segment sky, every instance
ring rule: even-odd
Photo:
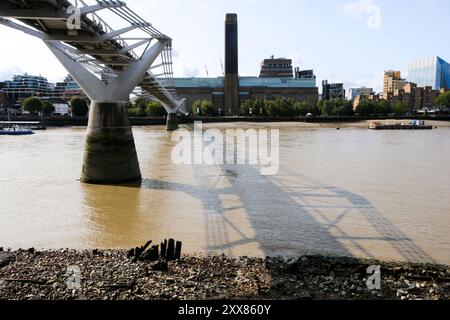
[[[224,22],[226,13],[237,13],[239,22],[239,71],[241,76],[258,76],[261,61],[271,55],[292,58],[294,67],[298,66],[302,69],[315,69],[318,87],[324,78],[332,82],[343,82],[346,88],[363,86],[372,87],[377,91],[382,91],[383,71],[390,69],[400,70],[405,78],[409,61],[437,55],[450,62],[449,19],[450,1],[446,0],[229,0],[125,0],[129,7],[138,13],[155,27],[173,39],[175,77],[193,76],[204,77],[207,71],[210,77],[222,76],[221,62],[224,58]],[[42,42],[18,31],[0,25],[0,81],[10,79],[13,74],[25,73],[45,76],[52,82],[61,81],[67,73]],[[123,21],[105,11],[99,13],[111,26],[123,26]]]

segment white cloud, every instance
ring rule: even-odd
[[[367,10],[372,6],[374,5],[374,4],[373,0],[359,0],[353,2],[344,4],[343,7],[344,12],[351,16],[355,18],[362,18],[367,14]]]
[[[369,30],[377,30],[381,29],[381,8],[377,5],[376,5],[374,0],[359,0],[344,4],[342,8],[344,12],[354,18],[359,19],[366,18],[366,25]]]
[[[200,69],[196,66],[191,64],[177,63],[175,64],[174,65],[174,76],[177,77],[196,77],[201,76],[201,74]]]
[[[359,19],[366,18],[366,24],[368,29],[373,30],[379,30],[381,27],[381,8],[376,4],[374,0],[358,0],[353,2],[344,4],[342,8],[345,13],[354,18]]]

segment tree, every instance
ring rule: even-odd
[[[86,117],[88,113],[89,109],[88,105],[85,99],[80,97],[73,97],[70,102],[71,111],[73,116],[76,117]]]
[[[147,108],[147,104],[146,100],[142,97],[138,97],[135,101],[134,108],[138,109],[141,115],[145,115],[146,110]]]
[[[334,112],[334,105],[332,101],[330,100],[322,100],[318,102],[318,109],[319,109],[322,116],[332,116]]]
[[[307,112],[315,116],[320,116],[320,109],[318,108],[318,104],[314,104],[309,106],[309,111]]]
[[[212,102],[207,100],[205,100],[201,102],[201,110],[203,115],[208,116],[212,116],[214,112],[214,108]]]
[[[55,113],[55,108],[53,104],[48,101],[44,101],[42,104],[42,111],[43,111],[45,115],[51,115],[54,111]]]
[[[442,108],[450,108],[450,91],[446,91],[448,92],[441,93],[438,97],[436,101],[437,106],[441,107]]]
[[[262,115],[267,115],[267,109],[265,104],[265,100],[258,99],[254,101],[254,108],[255,108],[253,113],[255,114]]]
[[[371,115],[374,113],[374,108],[375,104],[374,101],[364,100],[356,107],[355,111],[358,115],[362,116],[366,116]]]
[[[374,108],[373,111],[374,114],[382,114],[384,115],[393,113],[392,112],[392,106],[388,101],[384,100],[381,100],[377,101],[373,101]]]
[[[31,114],[36,114],[42,110],[42,104],[40,100],[38,98],[34,97],[28,97],[30,98],[26,98],[23,102],[22,105],[25,111],[29,112]]]
[[[296,101],[295,107],[298,114],[302,116],[306,116],[309,113],[311,113],[311,107],[307,101],[298,101],[297,103]]]
[[[401,116],[407,113],[408,112],[408,108],[407,107],[404,103],[400,102],[397,103],[396,103],[392,106],[392,110],[397,116]]]
[[[137,108],[133,108],[135,107],[128,109],[128,113],[129,117],[137,117],[141,115],[140,110]]]
[[[151,101],[147,103],[146,112],[147,115],[151,117],[164,117],[167,113],[165,109],[161,103],[159,102]]]
[[[256,112],[256,102],[255,100],[247,99],[241,103],[240,110],[240,114],[246,116],[257,113]]]
[[[349,101],[342,99],[334,99],[330,101],[333,106],[332,116],[350,116],[354,115],[353,105],[353,101]]]
[[[192,111],[194,115],[201,115],[202,112],[201,107],[202,101],[198,99],[196,100],[195,100],[192,106]]]
[[[287,99],[283,97],[277,97],[279,98],[265,100],[265,108],[268,115],[275,117],[292,117],[300,115],[299,103],[293,99]]]

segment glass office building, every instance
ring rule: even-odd
[[[450,64],[441,58],[436,56],[430,58],[418,60],[413,62],[409,64],[408,81],[415,83],[420,87],[430,86],[435,90],[446,88],[446,89],[450,88]]]

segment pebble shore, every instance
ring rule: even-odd
[[[223,256],[186,255],[177,261],[135,262],[127,257],[127,250],[87,250],[83,251],[65,250],[37,252],[33,249],[11,252],[0,249],[0,300],[192,300],[217,299],[269,300],[288,299],[321,300],[450,300],[450,266],[440,265],[385,262],[348,258],[313,256],[307,256],[296,259],[268,258],[264,259],[244,257],[237,259],[233,259]],[[381,290],[369,290],[367,284],[367,267],[381,265]],[[74,271],[79,270],[80,275],[79,279]]]

